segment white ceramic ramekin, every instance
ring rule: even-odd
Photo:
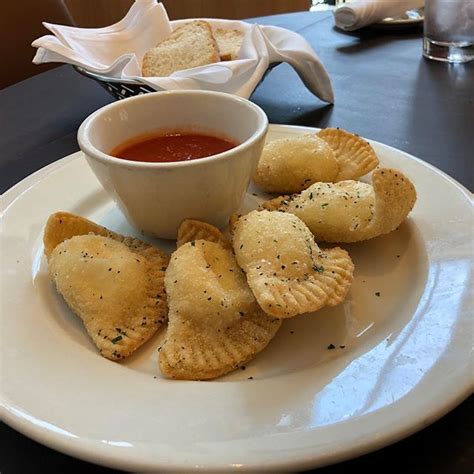
[[[260,156],[268,126],[268,120],[264,112],[252,102],[233,95],[210,91],[189,91],[160,92],[141,95],[110,104],[91,114],[81,125],[78,132],[79,145],[93,171],[105,189],[136,228],[150,235],[163,238],[175,238],[180,224],[186,218],[200,219],[220,227],[225,225],[230,215],[238,209]],[[108,154],[117,146],[136,136],[161,131],[181,130],[205,133],[229,138],[240,144],[233,149],[210,157],[183,162],[159,163],[136,162],[116,158]]]

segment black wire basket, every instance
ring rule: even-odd
[[[138,81],[109,77],[88,71],[78,66],[74,66],[75,70],[84,76],[97,82],[115,98],[119,100],[134,96],[157,91],[149,86]],[[262,82],[272,69],[280,63],[271,63],[257,86]]]
[[[75,65],[75,68],[80,74],[97,82],[115,98],[119,100],[134,96],[152,92],[156,92],[156,90],[144,84],[131,80],[121,79],[109,77],[94,73],[93,73]]]

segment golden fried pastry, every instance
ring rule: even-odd
[[[238,267],[232,252],[218,243],[202,240],[188,242],[181,246],[173,253],[165,278],[165,283],[169,306],[169,320],[166,340],[160,351],[159,362],[161,370],[165,376],[176,379],[202,380],[211,379],[230,372],[253,358],[266,347],[281,325],[281,321],[265,314],[258,305],[248,286],[242,270]]]
[[[313,183],[319,181],[334,181],[339,173],[339,166],[331,147],[323,140],[314,134],[305,134],[271,141],[265,145],[253,178],[255,183],[263,190],[267,192],[292,193],[301,191]]]
[[[214,242],[219,244],[226,248],[231,249],[232,247],[228,239],[221,233],[219,229],[205,222],[191,219],[186,219],[181,224],[178,230],[177,241],[177,248],[189,242],[199,240],[204,240]]]
[[[359,136],[338,128],[327,128],[318,132],[317,136],[328,144],[334,152],[339,168],[338,174],[334,182],[346,180],[354,180],[366,174],[375,169],[379,162],[374,150],[370,144]],[[320,181],[329,181],[321,179]]]
[[[316,134],[307,134],[274,140],[265,145],[254,176],[255,183],[263,190],[267,192],[284,193],[293,193],[300,192],[316,182],[336,182],[349,179],[355,179],[368,173],[378,165],[378,159],[370,144],[358,136],[341,129],[325,129]]]
[[[337,183],[316,183],[301,193],[290,196],[284,196],[268,201],[262,205],[266,209],[292,213],[299,217],[309,228],[317,241],[336,242],[355,242],[370,239],[395,230],[403,221],[412,209],[416,201],[416,191],[409,179],[397,170],[386,168],[378,168],[372,174],[372,185],[356,181],[344,181]]]
[[[167,305],[164,287],[164,275],[169,258],[159,250],[135,238],[121,236],[78,216],[66,213],[58,213],[50,216],[44,233],[45,252],[48,256],[49,274],[68,305],[82,320],[87,331],[103,356],[113,360],[125,358],[138,348],[156,332],[167,319]]]
[[[261,307],[266,313],[279,318],[289,318],[300,314],[317,310],[326,305],[335,306],[344,300],[352,283],[354,266],[347,252],[340,248],[320,249],[314,240],[313,236],[302,220],[292,214],[266,211],[254,211],[238,219],[234,230],[233,245],[238,264],[246,273],[248,283]]]
[[[81,216],[67,212],[61,211],[53,214],[49,217],[45,227],[43,236],[44,252],[48,259],[54,248],[62,242],[74,236],[92,234],[104,236],[125,243],[130,246],[137,246],[145,248],[151,247],[140,240],[130,237],[125,237],[93,222]],[[164,259],[168,258],[167,254],[161,253]],[[160,252],[156,247],[155,251]]]

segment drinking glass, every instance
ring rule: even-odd
[[[474,0],[426,0],[424,12],[424,28],[423,53],[425,57],[436,60],[454,63],[462,63],[474,60]]]

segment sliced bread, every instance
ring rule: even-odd
[[[243,31],[238,30],[234,29],[223,29],[219,28],[214,30],[213,29],[213,33],[218,45],[219,53],[221,61],[225,61],[238,59],[239,52],[243,41],[244,35]]]
[[[187,69],[220,61],[219,50],[210,26],[207,22],[200,20],[196,20],[188,23],[178,28],[167,38],[145,54],[142,66],[142,72],[144,77],[166,77],[176,71]]]

